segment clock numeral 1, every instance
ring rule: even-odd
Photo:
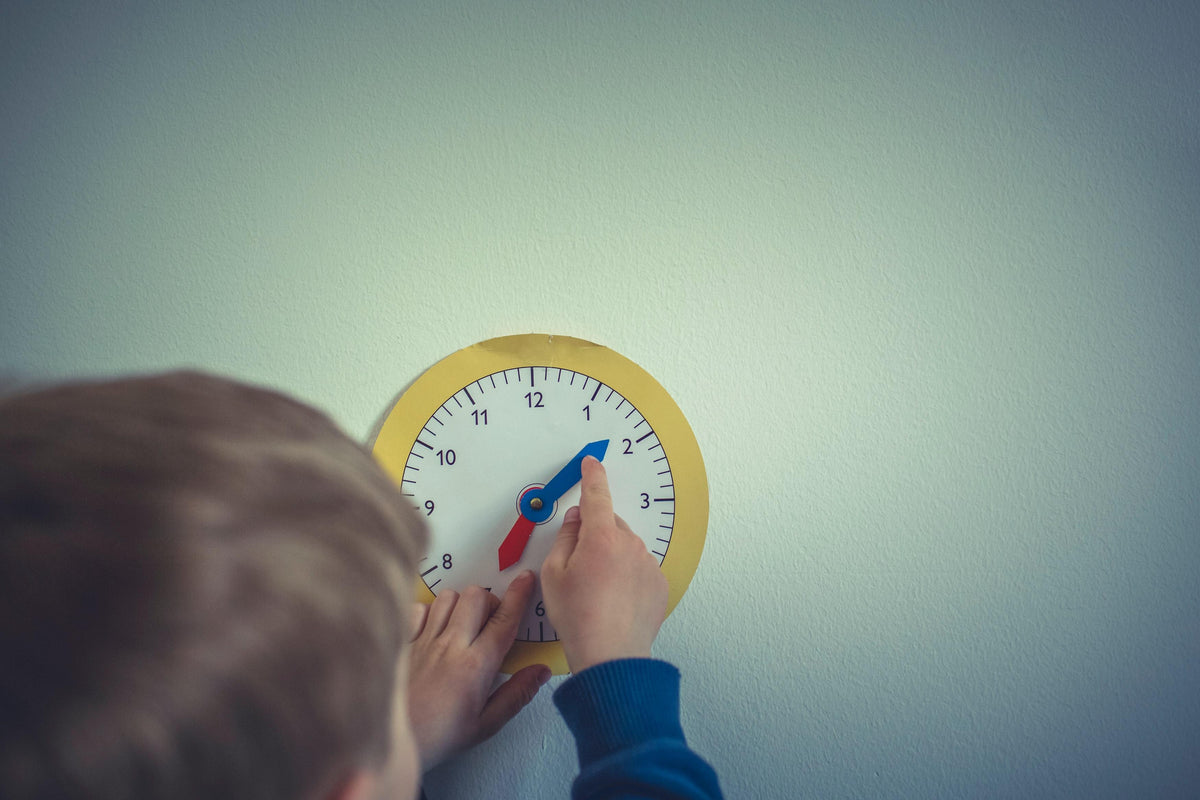
[[[583,409],[586,421],[590,421],[590,406],[585,406]]]

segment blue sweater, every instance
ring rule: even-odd
[[[572,800],[599,800],[603,798],[666,798],[682,800],[710,800],[722,797],[716,774],[706,762],[687,747],[679,719],[679,671],[667,662],[650,659],[628,659],[598,664],[568,679],[555,692],[554,701],[576,739],[580,770],[572,788]]]

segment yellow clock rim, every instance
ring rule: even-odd
[[[429,368],[399,397],[380,428],[372,447],[375,458],[398,484],[401,480],[410,450],[427,419],[456,392],[487,375],[507,369],[536,366],[559,367],[588,375],[615,389],[650,420],[668,458],[674,484],[675,512],[672,539],[661,567],[669,586],[668,615],[674,610],[691,582],[704,546],[708,516],[708,487],[703,461],[696,438],[678,406],[658,381],[633,361],[604,346],[578,338],[545,334],[521,334],[487,339],[450,354]],[[548,664],[556,675],[569,672],[560,642],[517,642],[504,660],[501,670],[510,674],[530,664]],[[416,580],[416,600],[429,604],[436,598],[419,576]]]

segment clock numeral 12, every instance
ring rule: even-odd
[[[525,394],[524,397],[526,399],[529,408],[544,408],[543,401],[543,393],[534,391]]]

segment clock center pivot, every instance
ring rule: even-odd
[[[530,483],[530,485],[521,489],[521,493],[517,495],[517,513],[531,522],[539,525],[547,521],[554,516],[554,512],[558,511],[558,505],[546,497],[546,487],[540,483]]]
[[[543,484],[537,483],[528,486],[521,490],[517,502],[517,512],[535,524],[541,524],[549,520],[555,515],[557,508],[557,502],[548,502],[544,494],[545,488]]]

